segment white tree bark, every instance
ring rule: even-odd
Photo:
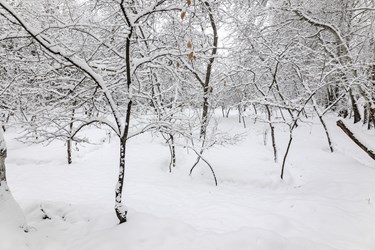
[[[4,181],[4,184],[6,184],[6,174],[5,163],[5,159],[7,155],[7,150],[5,142],[3,135],[3,132],[1,128],[0,131],[0,186],[2,186]]]

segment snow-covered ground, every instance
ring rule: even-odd
[[[246,133],[245,138],[237,145],[211,149],[205,156],[213,165],[220,183],[216,188],[209,170],[204,164],[198,166],[191,177],[187,174],[195,159],[193,152],[183,149],[177,149],[177,166],[172,173],[168,173],[169,155],[168,147],[158,138],[152,138],[148,133],[132,139],[128,148],[128,166],[126,170],[125,199],[129,210],[127,223],[119,225],[113,209],[118,160],[117,140],[112,138],[109,144],[105,133],[94,129],[86,132],[89,137],[104,143],[93,145],[79,145],[79,151],[74,151],[72,165],[66,165],[64,144],[56,141],[48,146],[22,144],[14,139],[17,135],[12,128],[5,133],[8,147],[8,183],[15,198],[24,210],[29,232],[24,234],[22,230],[4,229],[4,223],[0,220],[0,250],[24,249],[41,250],[151,250],[164,249],[209,250],[213,249],[234,250],[248,249],[259,250],[333,250],[375,250],[375,162],[364,153],[335,125],[336,117],[332,117],[327,121],[336,152],[330,154],[323,129],[317,120],[310,124],[301,124],[296,130],[283,181],[279,179],[281,163],[275,165],[269,136],[268,144],[264,146],[264,132],[267,125],[247,119],[247,129],[237,122],[235,117],[219,119],[222,129],[236,133]],[[289,136],[287,127],[279,125],[276,129],[280,163]],[[373,144],[375,138],[374,131],[366,133],[367,144]]]

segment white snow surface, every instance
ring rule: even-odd
[[[113,135],[110,142],[103,131],[91,129],[84,132],[98,144],[92,145],[78,145],[80,151],[74,151],[72,166],[65,163],[65,148],[62,142],[55,142],[48,146],[22,144],[14,139],[18,133],[10,128],[5,134],[8,147],[7,169],[8,173],[8,183],[15,198],[23,209],[28,225],[28,233],[6,223],[6,217],[0,200],[0,250],[24,249],[41,250],[148,250],[153,249],[178,250],[242,250],[371,250],[375,249],[375,162],[363,152],[335,125],[336,117],[328,117],[327,122],[334,143],[335,153],[329,152],[324,132],[318,120],[310,124],[302,124],[296,129],[284,180],[279,179],[281,161],[289,136],[287,126],[278,125],[276,132],[280,163],[274,164],[271,143],[268,135],[267,146],[263,145],[266,124],[259,123],[253,124],[253,120],[247,118],[247,129],[237,122],[237,117],[221,118],[219,122],[221,129],[235,133],[246,133],[245,139],[237,145],[210,149],[205,155],[214,167],[220,184],[215,188],[209,169],[204,164],[198,165],[191,178],[188,173],[195,159],[194,153],[185,149],[177,149],[177,167],[168,173],[169,155],[168,146],[160,139],[144,134],[131,140],[127,149],[128,153],[124,193],[125,202],[128,207],[128,222],[119,225],[114,211],[115,187],[118,168],[118,143]],[[367,144],[374,143],[375,136],[374,131],[366,133]],[[7,213],[14,216],[13,209],[7,209]],[[365,130],[359,126],[358,132]]]
[[[14,199],[5,182],[2,182],[0,186],[0,250],[15,249],[19,250],[28,249],[26,240],[26,236],[24,232],[25,228],[25,219],[22,211],[18,204]]]

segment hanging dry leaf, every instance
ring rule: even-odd
[[[191,0],[186,0],[188,6],[192,5],[191,4]]]
[[[188,55],[188,59],[191,61],[197,60],[196,59],[196,55],[195,57],[194,52],[190,52]]]
[[[186,15],[186,12],[184,11],[182,12],[181,13],[181,20],[185,20],[184,19]]]
[[[190,40],[187,44],[187,48],[192,49],[193,46]]]

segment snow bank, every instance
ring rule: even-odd
[[[161,249],[165,250],[180,249],[199,249],[312,250],[371,250],[375,249],[375,168],[372,162],[364,162],[356,157],[365,156],[336,125],[336,117],[326,120],[336,149],[334,153],[329,152],[324,132],[318,120],[308,124],[301,123],[295,131],[294,138],[286,168],[287,172],[284,181],[279,180],[280,164],[273,163],[272,144],[264,145],[264,124],[248,122],[247,130],[235,121],[237,116],[219,122],[227,131],[248,133],[239,145],[210,149],[205,155],[215,169],[220,186],[214,187],[210,170],[203,164],[198,166],[191,177],[187,174],[195,160],[195,154],[179,147],[177,154],[177,167],[168,173],[169,155],[168,146],[159,138],[152,138],[146,133],[129,141],[124,193],[125,203],[129,208],[128,223],[119,225],[114,210],[114,192],[118,168],[118,144],[115,140],[99,145],[80,146],[80,151],[73,154],[73,165],[65,166],[65,147],[59,141],[46,148],[36,145],[24,145],[12,140],[7,140],[9,149],[8,164],[8,181],[15,197],[24,209],[30,230],[25,241],[31,250],[86,250]],[[284,153],[288,139],[288,128],[278,125],[276,132],[279,157]],[[16,230],[5,230],[6,239],[18,236],[18,226],[16,222]],[[104,135],[91,130],[97,141],[105,141]],[[12,137],[12,132],[7,130],[7,136]],[[3,250],[22,249],[17,247]]]
[[[25,220],[22,210],[14,199],[5,182],[0,184],[0,250],[27,249],[26,238],[24,230],[26,229]]]

